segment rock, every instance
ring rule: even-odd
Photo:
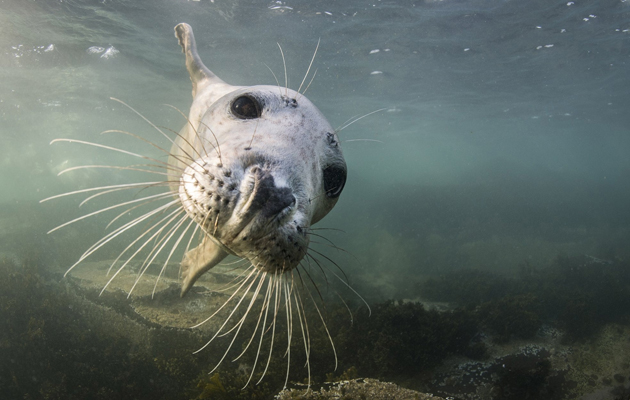
[[[435,400],[444,400],[443,398],[403,388],[395,384],[386,382],[381,382],[375,379],[361,378],[348,381],[343,381],[334,383],[327,388],[321,388],[318,392],[311,389],[286,389],[276,396],[276,400],[292,400],[296,399],[305,400],[315,400],[338,399],[342,398],[346,400],[422,400],[428,399]]]

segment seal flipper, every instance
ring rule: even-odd
[[[203,87],[211,84],[220,83],[225,83],[206,67],[201,60],[197,52],[196,44],[191,26],[185,23],[180,23],[175,28],[175,35],[186,57],[186,66],[189,73],[193,88],[192,93],[194,99],[196,95]]]
[[[212,268],[222,260],[229,254],[218,245],[208,238],[206,236],[200,245],[185,254],[181,264],[181,275],[183,279],[182,283],[181,298],[187,293],[199,277]]]

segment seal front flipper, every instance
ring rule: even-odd
[[[183,297],[190,289],[199,277],[212,268],[228,255],[222,248],[207,237],[206,236],[200,245],[186,253],[181,264],[181,270],[182,282],[181,297]]]
[[[191,25],[184,23],[180,23],[175,28],[175,35],[186,57],[186,66],[189,73],[193,88],[192,94],[194,99],[199,91],[204,87],[211,84],[220,83],[225,83],[207,68],[203,63],[198,55],[195,41]]]

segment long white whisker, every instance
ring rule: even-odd
[[[263,63],[271,73],[273,76],[277,84],[277,85],[279,92],[281,98],[282,96],[282,94],[280,85],[277,77],[271,68],[265,63]]]
[[[259,280],[259,283],[251,299],[247,309],[244,314],[240,321],[236,324],[234,328],[230,329],[226,334],[230,333],[235,327],[239,326],[235,333],[223,356],[212,371],[209,372],[210,374],[216,370],[223,361],[229,352],[235,341],[238,336],[241,329],[252,307],[256,301],[260,290],[264,281],[264,276],[263,274]],[[258,277],[258,274],[252,283],[253,284]],[[247,291],[249,293],[249,287]]]
[[[240,354],[234,359],[232,361],[236,361],[244,355],[251,344],[258,330],[259,325],[263,315],[263,313],[268,305],[269,299],[269,295],[270,291],[269,289],[269,285],[267,285],[267,289],[265,292],[265,294],[261,308],[255,328],[247,344]],[[261,281],[267,280],[267,272],[263,272],[263,274],[261,277]]]
[[[168,176],[168,173],[158,171],[149,169],[137,168],[140,167],[144,167],[157,168],[167,170],[180,171],[184,171],[184,169],[178,167],[165,165],[153,164],[133,164],[125,166],[115,165],[81,165],[67,168],[59,172],[56,176],[60,176],[69,172],[77,170],[86,169],[107,169],[128,170],[165,176]]]
[[[383,144],[384,142],[379,140],[373,139],[350,139],[348,140],[342,140],[341,142],[345,143],[348,142],[355,142],[360,141],[371,142],[375,142]]]
[[[303,95],[305,95],[307,91],[311,85],[315,78],[317,73],[318,69],[316,69],[309,83],[302,94]]]
[[[90,188],[73,191],[60,194],[56,195],[43,199],[39,201],[41,203],[58,198],[69,196],[71,195],[85,193],[93,191],[103,190],[107,190],[115,188],[131,188],[156,184],[162,183],[162,181],[157,181],[153,182],[145,182],[126,184],[113,185],[97,187]]]
[[[214,336],[202,347],[192,354],[196,354],[204,349],[218,336],[237,310],[238,310],[243,301],[246,297],[259,275],[260,271],[256,270],[251,273],[256,273],[248,286],[243,293],[243,294],[237,304],[233,306],[233,308],[229,315],[225,319],[225,320],[221,326],[216,332]],[[212,371],[208,372],[211,373],[219,367],[218,363],[217,365]]]
[[[163,200],[159,198],[157,199],[152,199],[135,205],[121,212],[116,216],[109,221],[105,228],[106,229],[110,229],[108,228],[115,223],[116,221],[124,216],[128,215],[134,210],[145,206],[150,203]],[[180,203],[178,198],[167,203],[169,207],[173,206],[177,204],[181,207],[181,203]],[[169,192],[172,194],[174,192]]]
[[[124,188],[117,188],[106,190],[103,191],[89,196],[82,201],[81,202],[78,207],[81,207],[89,201],[106,194],[113,193],[121,191],[126,190],[137,188],[138,187],[128,187]],[[147,189],[153,187],[157,187],[162,186],[162,183],[160,183],[156,185],[143,186],[142,190]]]
[[[60,142],[77,143],[95,147],[105,149],[140,158],[148,160],[171,167],[173,167],[166,162],[153,158],[128,151],[110,146],[105,145],[98,143],[91,142],[75,139],[59,138],[51,141],[50,144],[52,144]]]
[[[82,254],[78,261],[74,264],[65,272],[64,277],[73,269],[85,259],[96,251],[103,246],[127,230],[133,227],[139,223],[155,214],[160,212],[165,209],[171,206],[173,202],[162,206],[133,220],[111,232],[106,235],[91,246]]]
[[[188,219],[184,213],[184,216],[168,230],[164,236],[157,242],[155,246],[147,256],[141,268],[137,278],[129,292],[127,297],[129,298],[134,289],[146,271],[165,246],[170,240],[182,224]],[[167,223],[159,230],[162,231],[174,220],[182,213],[174,215]]]
[[[283,62],[284,67],[285,81],[285,95],[288,96],[288,81],[287,68],[285,58],[281,45],[278,42],[277,44],[280,50]]]
[[[267,371],[270,364],[273,348],[275,336],[275,331],[279,306],[280,287],[281,281],[281,276],[278,276],[277,273],[273,275],[275,279],[274,286],[275,295],[274,306],[274,312],[272,326],[272,333],[270,346],[269,353],[266,365],[261,377],[256,384],[260,383],[264,377]]]
[[[112,264],[108,270],[108,274],[114,265],[127,250],[141,238],[145,235],[149,233],[152,229],[163,222],[166,218],[172,218],[160,229],[159,229],[144,242],[119,268],[112,276],[102,289],[99,295],[100,296],[117,276],[135,257],[139,252],[143,250],[145,246],[153,240],[156,236],[160,234],[165,227],[176,217],[178,213],[182,213],[182,210],[175,210],[170,214],[163,219],[148,230],[137,239],[124,250]]]
[[[346,123],[342,126],[336,129],[335,131],[337,134],[348,127],[349,126],[357,122],[362,119],[371,115],[382,111],[387,110],[387,108],[382,108],[377,110],[376,110],[354,119],[349,122]]]
[[[130,249],[146,235],[150,233],[150,232],[176,213],[184,211],[179,207],[173,211],[148,228],[126,247],[118,256],[113,262],[107,272],[107,275],[109,275],[113,267],[124,254]],[[163,208],[160,212],[168,210],[171,207],[164,207],[167,205],[165,205],[159,208]],[[157,214],[153,211],[146,214],[151,214],[151,216]],[[176,204],[176,201],[171,202]],[[133,225],[135,225],[140,222],[138,222]]]
[[[160,271],[156,279],[154,287],[152,293],[152,298],[154,297],[155,293],[158,283],[164,272],[173,254],[178,247],[180,242],[188,231],[191,226],[195,221],[191,219],[188,224],[179,237],[173,246]]]
[[[224,304],[215,311],[211,316],[207,318],[203,321],[191,327],[192,328],[196,328],[202,325],[212,319],[217,313],[221,311],[221,310],[229,301],[237,295],[237,294],[245,284],[257,271],[256,269],[253,269],[249,274],[246,279],[242,282],[238,289],[235,290],[232,295],[228,298]],[[195,354],[203,349],[208,345],[206,344],[205,346],[198,350],[193,354]]]
[[[313,55],[305,75],[297,91],[299,97],[295,100],[299,100],[300,91],[309,73],[315,58],[320,44],[321,38],[319,38]]]
[[[119,130],[107,130],[100,133],[102,134],[111,133],[120,133],[131,136],[144,142],[156,148],[161,151],[167,155],[172,157],[183,163],[187,160],[183,160],[179,157],[167,150],[147,139],[133,133],[127,131]],[[194,158],[178,145],[177,145],[182,151],[189,161],[194,162],[196,158]],[[166,136],[173,145],[175,142],[156,126],[152,125],[157,129],[165,136]]]
[[[283,389],[287,389],[286,388],[288,381],[290,369],[291,355],[292,331],[293,333],[291,298],[287,280],[285,278],[284,283],[284,287],[285,307],[287,323],[287,348],[286,352],[287,360],[287,368],[285,380]]]
[[[207,158],[208,154],[201,138],[199,137],[197,129],[193,125],[189,118],[182,111],[175,107],[169,104],[165,104],[165,106],[171,107],[182,115],[186,120],[191,129],[195,132],[196,137],[200,139],[199,143],[200,143],[202,149]],[[200,153],[196,149],[188,140],[187,138],[183,136],[178,132],[173,131],[169,129],[170,131],[174,133],[188,144],[197,154],[200,159],[202,157]],[[183,151],[182,147],[178,147],[182,150]]]
[[[368,309],[370,317],[371,315],[371,308],[367,302],[350,284],[344,279],[339,276],[335,271],[330,268],[326,267],[327,270],[331,273],[340,281],[347,287],[357,296],[358,296],[361,300],[366,306]]]
[[[303,310],[303,306],[301,304],[301,298],[298,303],[298,299],[299,293],[296,290],[293,295],[295,302],[298,318],[302,334],[306,357],[305,367],[307,368],[308,380],[308,387],[310,388],[311,379],[310,362],[310,337],[308,331],[308,327],[306,324],[306,314],[302,315]]]
[[[257,350],[256,355],[249,378],[243,388],[247,387],[253,377],[260,354],[264,337],[266,332],[265,328],[266,326],[269,308],[271,301],[271,297],[274,295],[276,275],[267,273],[266,275],[268,283],[267,284],[267,293],[268,301],[264,311],[263,323],[260,336],[259,344]]]
[[[336,372],[338,365],[338,359],[336,349],[334,343],[334,342],[330,333],[328,327],[318,306],[315,299],[310,291],[307,286],[303,286],[311,299],[314,306],[319,316],[323,326],[326,332],[334,354],[335,363],[335,367],[334,369]]]
[[[108,207],[99,210],[82,216],[74,219],[58,226],[54,228],[47,232],[49,234],[63,227],[67,226],[71,224],[90,217],[107,211],[127,205],[132,204],[149,199],[162,198],[170,197],[171,193],[161,193],[149,196],[121,203]]]

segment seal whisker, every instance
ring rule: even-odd
[[[190,219],[188,225],[184,229],[172,248],[161,269],[155,282],[151,297],[154,298],[155,292],[157,288],[158,283],[164,272],[173,254],[178,247],[181,241],[185,236],[188,231],[194,222],[194,220]]]
[[[288,79],[287,68],[284,53],[280,44],[278,43],[277,42],[278,47],[279,47],[283,63],[284,68],[285,82],[285,96],[288,97]]]
[[[160,146],[149,140],[131,132],[122,130],[108,130],[101,132],[101,134],[112,133],[121,133],[133,137],[142,141],[156,148],[167,155],[172,157],[185,164],[188,164],[170,151],[168,151]],[[189,154],[180,146],[179,147],[180,149],[188,159],[189,161],[193,162],[197,159],[194,158]],[[166,134],[160,130],[165,136]]]
[[[239,308],[248,293],[258,277],[262,271],[252,270],[252,275],[255,273],[254,277],[251,280],[237,304],[233,306],[233,308],[229,315],[226,317],[223,323],[219,328],[214,335],[206,344],[192,354],[196,354],[204,349],[221,333],[223,329],[228,323],[230,319]],[[219,362],[212,371],[209,372],[209,374],[213,372],[219,366],[220,362]],[[226,302],[224,305],[228,303]]]
[[[319,227],[315,228],[312,227],[308,228],[308,231],[328,230],[340,232],[345,234],[348,233],[343,230],[336,228]]]
[[[218,139],[211,128],[205,123],[201,120],[200,124],[204,125],[209,131],[212,135],[215,140],[216,144],[216,146],[209,141],[207,142],[212,145],[216,152],[220,162],[223,163],[221,155],[221,151],[220,146]],[[200,141],[200,144],[203,140],[203,138],[199,136],[198,132],[196,129],[195,132]]]
[[[232,294],[221,307],[218,308],[211,316],[207,318],[203,321],[191,327],[191,329],[197,328],[212,319],[219,312],[230,302],[232,298],[234,298],[245,284],[251,277],[251,276],[260,271],[254,268],[249,274],[242,282],[239,287]],[[200,351],[207,347],[207,344],[201,348],[192,354],[195,354]]]
[[[275,80],[279,91],[279,95],[282,96],[282,93],[280,85],[277,77],[273,71],[267,64],[263,62],[263,65],[265,65],[269,71],[270,71],[273,76]]]
[[[111,232],[107,234],[91,246],[80,256],[78,261],[69,268],[64,275],[66,275],[76,266],[82,261],[92,254],[104,245],[112,240],[116,237],[121,234],[125,231],[133,227],[140,222],[168,208],[177,202],[173,201],[139,217],[125,224]]]
[[[173,166],[165,162],[157,159],[131,152],[121,149],[97,143],[74,139],[59,138],[51,141],[50,144],[53,144],[59,142],[77,143],[105,149],[113,151],[118,152],[136,157],[153,161],[159,164],[165,165],[168,169]]]
[[[220,266],[228,266],[237,264],[242,263],[244,263],[250,261],[245,258],[238,258],[240,259],[227,263],[222,263],[224,262],[217,264]],[[226,271],[228,272],[232,271],[238,268],[237,266],[236,268]]]
[[[183,116],[190,128],[196,131],[196,129],[190,120],[187,115],[186,115],[180,110],[176,107],[169,104],[164,104],[165,106],[173,108],[175,110]],[[203,157],[201,155],[192,144],[188,141],[189,140],[180,134],[180,133],[173,130],[169,128],[166,128],[170,131],[174,133],[180,138],[186,142],[198,155],[199,157]],[[200,140],[200,144],[203,151],[207,158],[208,154],[205,147],[201,141]]]
[[[270,364],[271,358],[273,352],[273,348],[275,336],[275,332],[277,317],[280,301],[279,297],[280,295],[280,284],[281,278],[276,271],[273,276],[274,280],[274,289],[275,294],[274,303],[274,312],[272,321],[271,326],[271,339],[268,356],[265,368],[262,373],[261,377],[256,384],[260,383],[266,374],[267,371]]]
[[[102,289],[99,295],[100,296],[106,289],[121,271],[128,265],[143,248],[157,236],[159,235],[166,226],[180,214],[184,211],[181,210],[174,210],[171,214],[167,215],[164,219],[155,224],[151,229],[160,224],[169,217],[171,219],[165,223],[163,227],[159,229],[144,242],[118,269],[109,280]],[[128,246],[114,262],[110,267],[110,270],[123,253],[130,247]],[[141,238],[146,234],[150,232],[150,230],[148,230],[139,237]],[[135,240],[132,244],[134,244],[139,240]]]
[[[352,139],[340,141],[344,143],[351,142],[362,141],[371,142],[375,142],[383,144],[384,142],[379,140],[373,139],[364,139],[358,138],[360,139]]]
[[[195,224],[195,226],[184,251],[184,255],[185,254],[189,253],[190,247],[198,231],[200,232],[200,236],[203,236],[203,230],[199,230],[200,227],[199,224]],[[178,281],[179,283],[181,278],[182,272],[182,263],[179,264],[178,275]],[[201,242],[203,238],[199,238],[196,242]]]
[[[179,145],[165,133],[152,122],[142,114],[129,105],[123,101],[119,99],[112,97],[110,97],[110,99],[120,103],[122,104],[132,111],[146,122],[152,127],[164,136],[171,144],[179,147]]]
[[[346,308],[350,316],[350,323],[352,327],[354,321],[354,317],[352,312],[350,308],[346,302],[340,294],[336,291],[335,292],[335,293],[339,298]],[[371,313],[370,314],[371,316]]]
[[[362,119],[376,113],[387,110],[387,108],[380,108],[382,109],[375,110],[373,111],[356,118],[352,118],[341,126],[336,129],[335,128],[335,133],[338,134],[349,126]]]
[[[303,93],[302,91],[302,95],[305,95],[307,91],[311,85],[315,78],[318,71],[318,69],[316,69],[311,79],[305,89]]]
[[[349,284],[347,280],[347,276],[344,275],[345,279],[343,279],[333,270],[329,268],[325,268],[332,274],[349,289],[365,304],[368,309],[369,314],[371,317],[371,308],[365,299]]]
[[[112,263],[109,268],[107,272],[108,277],[113,267],[124,254],[146,235],[150,233],[153,229],[157,227],[175,213],[182,210],[180,208],[173,211],[169,214],[148,228],[126,247],[117,257]],[[168,203],[153,211],[149,212],[140,217],[135,219],[129,227],[130,228],[135,226],[146,219],[151,218],[158,214],[165,212],[173,206]],[[176,201],[172,202],[176,204]]]
[[[91,217],[110,210],[127,205],[137,203],[149,199],[163,198],[170,197],[172,193],[160,193],[158,194],[149,196],[121,203],[98,210],[84,215],[62,224],[54,228],[47,232],[49,234],[61,228],[84,219]]]
[[[317,242],[313,241],[313,243],[317,243],[329,246],[336,249],[340,251],[342,251],[348,254],[352,254],[346,250],[336,245],[329,239],[322,235],[316,234],[312,232],[308,232],[306,233],[310,236],[314,236],[322,239],[326,241],[326,243],[322,242]]]
[[[307,369],[308,379],[308,387],[310,388],[311,381],[310,360],[310,337],[309,330],[304,309],[301,298],[297,290],[293,295],[296,304],[296,308],[302,334],[303,341],[305,350],[306,359],[304,367],[308,368]]]
[[[236,332],[233,337],[231,342],[224,354],[224,355],[217,365],[217,368],[227,355],[234,342],[238,336],[240,331],[250,312],[253,306],[256,302],[261,289],[264,284],[265,280],[264,272],[262,272],[254,278],[258,280],[258,284],[252,295],[252,297],[248,306],[242,317],[239,320],[231,329],[220,335],[220,337],[225,336],[232,332],[237,328]],[[250,292],[248,290],[246,294]]]
[[[263,323],[261,331],[260,338],[258,346],[250,375],[246,383],[243,387],[243,389],[248,386],[253,377],[258,361],[261,351],[263,340],[266,332],[265,327],[267,322],[268,314],[270,307],[271,299],[274,293],[274,289],[275,287],[274,282],[275,278],[275,274],[265,273],[265,277],[267,278],[267,284],[266,295],[268,298],[267,304],[264,308],[264,312]],[[262,315],[262,308],[261,313]]]
[[[116,217],[112,218],[106,226],[105,229],[109,229],[110,226],[116,221],[124,216],[129,214],[132,211],[136,209],[144,206],[150,203],[162,200],[162,198],[155,198],[157,199],[152,199],[142,203],[138,204],[135,205],[129,208],[128,208],[117,215]],[[167,209],[174,205],[178,203],[177,200],[173,200],[173,201],[166,203],[164,203],[168,205]],[[167,199],[170,196],[166,196]],[[168,193],[170,192],[165,192]]]
[[[256,325],[249,340],[247,344],[238,356],[231,361],[234,362],[241,358],[246,352],[250,346],[258,330],[264,312],[267,308],[269,304],[270,294],[269,286],[268,281],[267,286],[257,321]],[[263,272],[261,279],[267,281],[268,272]]]
[[[258,273],[254,280],[253,284],[257,278],[258,284],[253,294],[249,304],[246,310],[237,323],[231,328],[218,336],[219,337],[224,337],[228,335],[235,330],[237,330],[233,337],[231,342],[220,361],[217,363],[217,367],[221,364],[238,335],[251,309],[258,298],[258,294],[264,282],[264,276]],[[245,293],[246,296],[249,292],[249,288]]]
[[[237,276],[231,280],[223,286],[215,290],[218,292],[226,292],[235,287],[240,285],[243,279],[244,280],[243,276],[252,268],[255,266],[251,265],[249,267],[244,270]]]
[[[256,133],[256,131],[258,127],[258,123],[259,121],[257,120],[254,130],[254,131],[250,140],[250,142],[247,148],[244,149],[246,150],[250,150],[253,142],[254,137]]]
[[[80,203],[78,207],[81,207],[89,201],[100,196],[108,194],[122,191],[131,189],[135,189],[138,187],[125,187],[123,188],[117,188],[106,190],[100,192],[87,197]],[[150,185],[141,186],[141,191],[146,189],[151,188],[168,185],[168,183],[161,182]],[[170,193],[175,194],[174,192],[170,191]]]
[[[112,169],[129,170],[150,173],[158,175],[168,176],[168,173],[146,169],[136,168],[133,166],[125,166],[103,165],[82,165],[64,169],[57,174],[57,176],[61,176],[61,175],[75,170],[97,168]],[[162,166],[146,164],[148,166],[152,166],[156,168],[163,168],[169,170],[182,171],[181,169],[177,169],[173,167],[166,166]]]
[[[129,298],[134,289],[146,271],[150,267],[152,263],[155,259],[160,253],[173,236],[181,226],[187,219],[187,217],[184,213],[184,216],[169,229],[162,238],[159,239],[147,256],[144,262],[141,266],[137,277],[131,289],[130,289],[127,297]],[[175,215],[172,219],[165,223],[161,230],[165,229],[178,215],[181,215],[181,213]]]
[[[338,366],[338,359],[336,350],[335,345],[324,318],[319,308],[315,299],[312,295],[311,291],[305,285],[305,289],[311,299],[314,306],[325,330],[333,351],[335,362],[335,366],[334,370],[336,371]]]
[[[194,160],[187,153],[185,149],[177,142],[172,139],[164,132],[152,122],[139,112],[132,107],[121,100],[111,97],[109,98],[122,104],[139,116],[151,126],[165,137],[173,146],[178,148],[192,160]],[[171,152],[166,152],[171,156],[176,159],[182,162],[180,159]],[[146,140],[146,139],[138,137],[138,138],[148,143],[152,144],[152,142]],[[129,133],[131,135],[137,137],[136,135]],[[123,133],[127,132],[121,131]]]
[[[155,181],[153,182],[147,182],[131,183],[105,186],[95,187],[73,191],[60,194],[56,195],[43,199],[39,201],[41,203],[58,198],[69,196],[71,195],[85,193],[93,191],[103,190],[107,190],[115,188],[132,188],[140,186],[157,184],[158,185],[164,183],[161,181]]]
[[[322,257],[323,257],[335,266],[343,275],[347,282],[348,278],[347,276],[341,267],[333,260],[324,254],[312,248],[308,250],[310,250],[316,253]]]
[[[309,262],[309,258],[313,260],[319,268],[323,275],[327,285],[329,285],[328,279],[326,274],[321,264],[318,259],[313,256],[310,252],[312,249],[313,248],[309,248],[309,252],[307,254],[307,262]],[[321,294],[320,297],[321,299]],[[323,302],[323,297],[322,300]]]
[[[305,75],[297,91],[298,95],[296,99],[297,100],[299,100],[300,92],[301,89],[309,73],[312,66],[318,50],[320,44],[321,38],[319,38],[313,55],[308,67]]]
[[[284,287],[285,307],[287,323],[287,347],[286,351],[287,363],[287,368],[285,380],[283,389],[286,389],[289,377],[291,357],[291,346],[293,329],[292,306],[291,298],[292,286],[293,281],[291,281],[291,288],[289,288],[289,284],[285,278],[284,283]]]

